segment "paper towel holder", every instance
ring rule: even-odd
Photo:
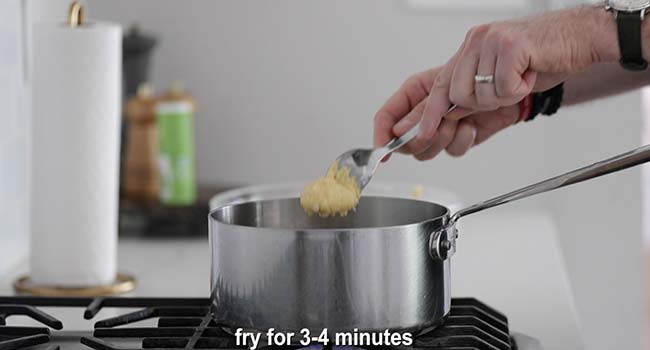
[[[13,285],[16,292],[43,295],[103,295],[129,292],[135,288],[135,277],[119,273],[117,261],[118,223],[117,159],[119,139],[121,64],[121,27],[114,23],[93,23],[87,19],[87,5],[84,0],[66,0],[60,20],[54,23],[43,23],[34,26],[33,45],[34,52],[33,75],[34,84],[45,88],[32,91],[32,118],[37,121],[41,118],[59,127],[58,131],[66,131],[53,138],[39,137],[52,134],[52,129],[38,122],[34,123],[35,140],[47,140],[43,142],[33,142],[34,153],[47,158],[47,149],[67,150],[71,144],[83,146],[87,140],[93,143],[81,161],[70,157],[50,168],[37,157],[32,161],[33,173],[47,175],[32,177],[35,183],[58,191],[31,191],[32,205],[30,209],[31,233],[30,275],[19,277]],[[71,116],[93,116],[94,128],[66,129],[66,123],[79,125]],[[60,206],[56,211],[47,208],[52,198],[72,202],[74,206]],[[69,172],[62,174],[60,179],[49,176],[49,172],[63,163]],[[98,141],[76,132],[88,130],[107,136]],[[50,69],[53,62],[64,60],[70,63],[65,69]],[[60,85],[61,78],[79,83]],[[60,143],[60,135],[70,139]],[[89,179],[85,182],[75,181],[80,178]],[[54,87],[59,93],[55,94],[50,87]],[[46,209],[48,215],[40,215]]]
[[[68,20],[67,24],[71,27],[77,27],[83,25],[85,21],[85,11],[83,6],[77,2],[73,1],[70,6],[68,14]]]

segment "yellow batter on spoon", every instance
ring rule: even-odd
[[[330,168],[326,175],[305,186],[300,199],[301,205],[306,212],[310,215],[316,213],[322,217],[326,217],[338,215],[346,216],[349,211],[354,209],[358,203],[361,192],[360,188],[355,178],[350,175],[348,168],[339,168],[336,161]]]

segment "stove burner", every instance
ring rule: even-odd
[[[52,297],[0,297],[0,350],[16,350],[47,343],[54,344],[42,349],[49,350],[58,350],[56,343],[57,334],[49,329],[61,330],[64,326],[59,320],[35,307],[42,306],[53,307],[85,307],[84,319],[92,319],[103,307],[132,308],[143,308],[136,311],[98,321],[94,324],[94,333],[79,337],[79,342],[95,350],[187,349],[246,349],[235,344],[235,338],[212,320],[209,310],[210,301],[206,298],[147,298],[109,297],[87,298]],[[452,302],[451,312],[442,326],[415,337],[413,347],[401,347],[397,349],[426,350],[514,350],[509,333],[507,318],[499,312],[473,298],[454,298]],[[6,325],[6,319],[14,315],[25,315],[49,327],[15,327]],[[157,327],[126,326],[139,321],[158,318]],[[330,350],[331,346],[310,346],[309,349]],[[125,348],[124,339],[133,339],[138,345],[132,341]],[[340,349],[358,349],[349,347],[334,347]],[[300,347],[283,347],[290,350]],[[267,346],[266,350],[279,348]]]

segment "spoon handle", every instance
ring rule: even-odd
[[[382,149],[382,154],[380,158],[382,158],[388,154],[391,153],[400,148],[407,143],[417,136],[420,131],[420,121],[417,124],[404,134],[402,136],[393,139],[386,144]],[[445,115],[449,113],[454,110],[457,106],[455,105],[451,105],[445,114]]]
[[[400,137],[395,138],[390,141],[383,147],[387,153],[391,153],[404,145],[413,139],[419,133],[420,129],[420,123],[418,123],[408,131]]]
[[[461,217],[503,204],[570,185],[626,169],[650,161],[650,144],[636,149],[596,163],[566,173],[508,193],[473,205],[458,211],[452,216],[451,221],[455,222]]]

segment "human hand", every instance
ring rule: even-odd
[[[585,6],[570,9],[545,13],[541,15],[527,18],[493,23],[477,26],[469,31],[458,52],[436,80],[432,102],[438,99],[453,103],[475,111],[493,110],[499,107],[512,105],[520,101],[532,91],[541,91],[549,89],[563,81],[569,76],[582,71],[594,64],[608,60],[603,56],[612,54],[611,48],[602,47],[605,42],[611,42],[616,33],[612,16],[601,7]],[[493,77],[493,83],[481,83],[476,81],[476,75],[486,77]]]
[[[445,148],[450,155],[462,155],[473,145],[480,143],[488,137],[518,120],[515,106],[531,92],[547,90],[595,63],[616,60],[614,22],[609,14],[601,8],[586,6],[572,9],[547,13],[536,17],[481,25],[470,30],[457,53],[443,66],[413,76],[391,97],[377,114],[375,121],[375,146],[382,146],[394,136],[400,136],[421,120],[420,133],[415,139],[403,148],[404,152],[414,154],[417,158],[428,159]],[[477,83],[476,75],[493,77],[493,83]],[[446,115],[448,107],[453,104],[461,107]]]
[[[473,146],[480,144],[499,131],[518,122],[520,115],[519,105],[513,105],[490,111],[480,112],[468,115],[468,111],[461,108],[456,109],[452,114],[466,117],[461,120],[451,119],[444,120],[437,129],[434,137],[421,137],[421,134],[398,151],[402,153],[411,154],[418,160],[427,160],[434,157],[444,150],[452,156],[460,156],[464,154]],[[418,122],[425,108],[426,98],[429,94],[433,82],[444,67],[437,67],[417,74],[409,78],[400,88],[384,105],[377,113],[375,117],[374,142],[375,147],[383,146],[396,136],[404,134]]]

